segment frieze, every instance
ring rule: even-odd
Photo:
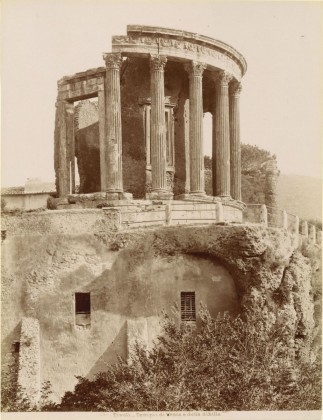
[[[179,49],[188,51],[195,54],[200,55],[208,56],[215,59],[225,62],[226,66],[236,72],[241,73],[240,67],[229,55],[224,52],[221,52],[206,46],[201,45],[192,43],[188,41],[176,39],[159,37],[128,36],[113,36],[113,45],[123,45],[127,44],[130,45],[141,44],[151,46],[171,48]]]

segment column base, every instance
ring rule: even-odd
[[[106,200],[110,201],[119,200],[131,200],[133,199],[133,195],[132,193],[120,192],[106,192],[106,197],[105,195]]]
[[[213,201],[213,197],[209,196],[205,195],[207,194],[193,193],[186,194],[188,193],[184,194],[182,194],[175,197],[176,200],[193,201],[204,201],[211,202]]]
[[[172,200],[173,198],[173,193],[169,191],[152,191],[154,192],[146,193],[146,199],[151,200]]]

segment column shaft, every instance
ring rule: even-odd
[[[58,101],[56,104],[55,134],[55,161],[56,183],[57,192],[59,197],[65,197],[69,192],[69,176],[68,159],[68,155],[67,130],[65,101]]]
[[[104,57],[106,64],[106,99],[105,103],[106,107],[105,132],[105,147],[106,157],[105,162],[106,166],[105,171],[105,175],[106,183],[103,182],[107,192],[115,193],[123,191],[122,166],[122,138],[121,115],[120,73],[120,69],[122,62],[121,55],[112,53],[110,54],[105,54]]]
[[[66,121],[67,145],[68,151],[67,156],[68,154],[67,161],[67,168],[69,175],[69,192],[73,194],[75,193],[75,149],[74,126],[74,104],[66,104]]]
[[[240,117],[239,100],[241,89],[241,83],[233,83],[230,91],[229,106],[230,135],[230,179],[231,195],[233,199],[241,201],[241,160],[240,137]]]
[[[104,85],[99,87],[98,96],[98,103],[99,125],[99,134],[100,156],[100,191],[102,192],[106,191],[107,186],[106,185],[106,152],[105,122],[106,115],[105,104],[105,91]]]
[[[204,168],[203,137],[203,107],[202,84],[202,75],[206,65],[202,63],[192,62],[184,67],[189,73],[189,100],[190,104],[189,111],[189,126],[190,148],[190,194],[197,195],[205,195]]]
[[[215,174],[213,174],[213,194],[217,196],[230,196],[230,137],[229,114],[229,107],[228,84],[232,77],[232,76],[222,70],[218,75],[217,81],[216,98],[215,121],[215,154],[213,150],[213,156],[215,159]]]
[[[166,162],[166,139],[165,116],[164,82],[164,68],[166,64],[167,58],[163,56],[151,56],[150,64],[151,86],[151,159],[152,181],[152,192],[167,192]]]

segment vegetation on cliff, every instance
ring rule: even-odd
[[[257,146],[246,144],[241,144],[241,186],[242,200],[246,203],[258,203],[265,204],[266,174],[266,162],[272,161],[276,162],[276,156],[271,154],[269,151],[262,149]],[[204,156],[205,176],[205,185],[207,195],[212,195],[212,158],[208,156]]]
[[[149,351],[137,344],[130,363],[120,359],[118,363],[109,367],[106,372],[98,374],[93,381],[81,377],[73,392],[66,392],[60,405],[49,404],[43,407],[44,410],[73,411],[169,411],[192,410],[301,410],[319,409],[321,405],[321,385],[320,370],[316,365],[298,361],[291,357],[283,326],[273,325],[269,330],[262,320],[261,313],[232,318],[227,314],[218,315],[216,319],[212,319],[205,307],[200,312],[199,330],[184,325],[178,326],[169,319],[165,319],[163,335],[159,337],[155,347]]]

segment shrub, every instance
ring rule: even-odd
[[[57,203],[54,197],[50,196],[49,196],[47,200],[47,209],[52,210],[56,210],[57,208]]]
[[[321,402],[321,384],[319,366],[300,362],[291,358],[285,332],[281,327],[272,327],[269,331],[259,316],[248,314],[244,317],[231,318],[228,314],[220,315],[214,320],[203,306],[200,313],[199,326],[197,330],[184,325],[178,326],[167,317],[164,326],[164,334],[158,338],[156,346],[149,351],[137,345],[134,350],[130,364],[121,359],[114,366],[109,366],[107,372],[98,374],[93,381],[81,377],[73,392],[67,392],[56,409],[60,411],[157,411],[202,410],[246,410],[319,409]]]

